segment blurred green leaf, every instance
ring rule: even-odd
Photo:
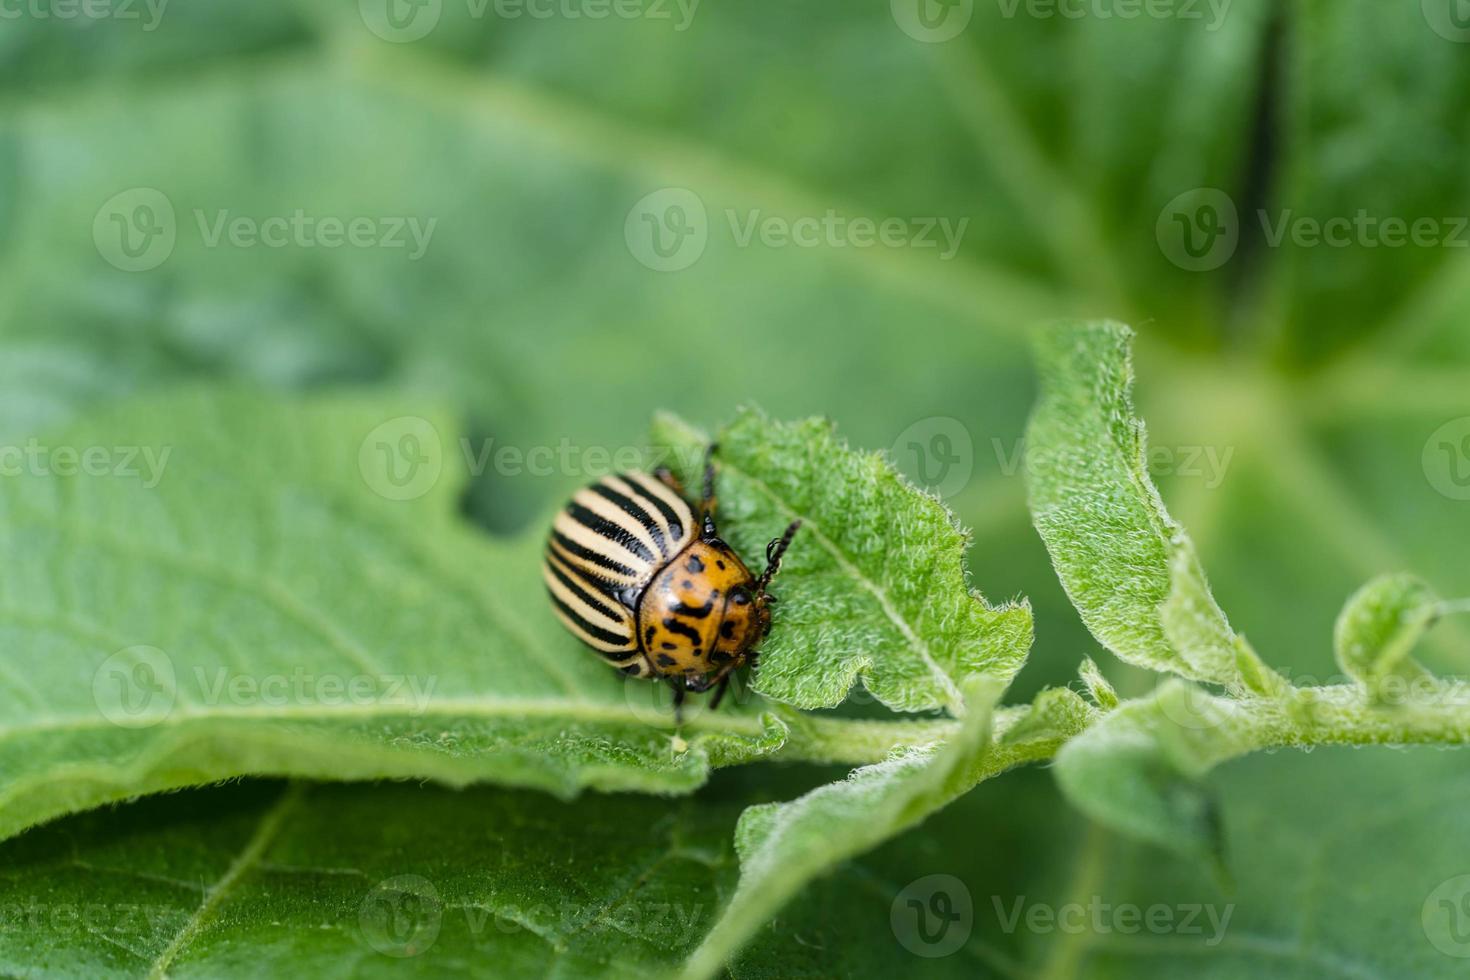
[[[1242,215],[1242,219],[1281,229],[1284,222],[1314,222],[1330,239],[1286,234],[1266,265],[1276,309],[1267,309],[1285,325],[1277,344],[1294,362],[1320,362],[1374,332],[1396,330],[1424,299],[1464,275],[1470,195],[1462,163],[1470,147],[1470,129],[1463,124],[1470,107],[1470,70],[1454,5],[1435,0],[1394,6],[1309,0],[1292,9],[1284,44],[1280,175],[1263,216]],[[1409,237],[1418,222],[1423,228],[1416,243]]]

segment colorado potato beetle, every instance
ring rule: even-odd
[[[757,659],[757,647],[771,628],[770,606],[776,600],[767,590],[801,521],[794,521],[766,547],[766,569],[757,577],[718,534],[715,518],[714,465],[706,455],[703,492],[697,517],[676,477],[667,468],[610,475],[578,492],[555,518],[547,543],[541,571],[556,615],[573,635],[627,675],[668,681],[673,689],[676,720],[681,721],[684,694],[718,688],[709,707],[716,710],[736,669]]]

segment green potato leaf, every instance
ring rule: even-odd
[[[812,718],[788,726],[758,697],[736,697],[718,713],[694,709],[684,738],[675,736],[661,686],[620,676],[574,640],[554,621],[539,580],[540,529],[515,541],[488,540],[454,513],[468,464],[453,422],[410,406],[352,398],[291,402],[252,395],[194,393],[141,401],[38,442],[53,462],[0,486],[0,537],[12,561],[1,580],[0,832],[9,834],[56,815],[130,796],[252,773],[335,779],[413,777],[460,785],[481,779],[537,787],[565,796],[583,787],[685,793],[704,782],[710,769],[780,751],[788,758],[859,762],[883,758],[897,743],[932,740],[943,725]],[[891,628],[883,608],[854,606],[842,618],[792,618],[778,628],[791,652]],[[934,502],[878,473],[887,491],[881,502],[933,519]],[[809,501],[814,526],[840,527],[839,497]],[[94,448],[107,448],[112,469],[84,466]],[[1018,606],[1008,621],[1025,641],[1030,617]],[[933,571],[958,584],[960,572],[939,564]],[[945,559],[960,559],[957,533]],[[1005,648],[1018,665],[1025,646]],[[745,526],[733,506],[731,529]]]
[[[187,976],[240,970],[248,963],[353,963],[352,973],[499,975],[530,970],[558,976],[659,974],[710,975],[812,878],[923,821],[976,784],[1011,767],[1046,756],[1087,721],[1090,710],[1073,693],[1059,689],[1030,707],[990,711],[1001,683],[982,677],[966,685],[972,704],[962,725],[943,741],[900,750],[889,759],[786,803],[759,802],[795,783],[790,774],[722,775],[695,799],[622,796],[559,802],[529,792],[475,787],[456,793],[431,788],[252,784],[163,798],[59,821],[1,846],[0,911],[0,969],[44,959],[65,974]]]
[[[1347,675],[1370,688],[1376,688],[1387,674],[1406,682],[1421,681],[1430,674],[1409,655],[1440,613],[1441,601],[1425,582],[1413,576],[1400,574],[1381,577],[1367,584],[1350,598],[1337,619],[1334,632],[1334,648],[1338,664]]]
[[[1034,518],[1068,593],[1097,639],[1131,663],[1225,686],[1229,696],[1216,696],[1180,679],[1169,678],[1149,697],[1122,702],[1059,750],[1055,770],[1066,797],[1098,820],[1135,836],[1223,867],[1224,853],[1216,802],[1203,783],[1207,772],[1228,759],[1265,749],[1333,744],[1465,744],[1470,738],[1470,715],[1462,685],[1437,681],[1407,656],[1442,606],[1418,579],[1395,575],[1371,582],[1354,596],[1338,619],[1337,650],[1343,669],[1360,684],[1296,687],[1266,665],[1230,627],[1211,594],[1189,537],[1169,516],[1149,474],[1143,423],[1132,415],[1131,332],[1118,324],[1068,324],[1044,333],[1037,344],[1043,378],[1041,398],[1030,429]],[[1391,700],[1381,682],[1386,674],[1401,682]]]
[[[1216,789],[1229,805],[1221,809],[1222,835],[1231,841],[1228,883],[1205,865],[1174,859],[1153,846],[1113,835],[1064,804],[1046,772],[1023,770],[984,784],[910,833],[843,865],[808,889],[731,966],[737,980],[845,976],[859,980],[917,973],[936,978],[1088,977],[1103,980],[1168,980],[1191,975],[1220,980],[1251,976],[1312,980],[1328,977],[1414,977],[1449,980],[1463,976],[1467,941],[1462,900],[1470,886],[1463,859],[1470,837],[1460,806],[1470,788],[1461,756],[1423,747],[1392,753],[1338,749],[1254,756],[1219,770]]]
[[[793,519],[803,521],[776,582],[778,625],[762,648],[756,691],[802,708],[830,707],[842,701],[857,680],[883,704],[902,712],[944,708],[962,714],[961,685],[977,673],[1008,681],[1023,664],[1033,636],[1030,609],[1023,601],[994,607],[968,586],[962,561],[969,541],[945,505],[912,487],[881,454],[856,452],[837,439],[829,422],[778,423],[748,409],[719,432],[717,461],[719,508],[732,522],[732,541],[743,555],[755,555]],[[652,440],[686,463],[686,485],[697,487],[700,447],[709,441],[676,419],[663,417]]]
[[[24,975],[43,963],[48,975],[88,977],[200,977],[250,972],[366,976],[640,976],[672,970],[709,924],[735,873],[730,838],[741,798],[699,800],[623,795],[567,803],[531,791],[478,787],[462,792],[407,786],[246,783],[90,813],[49,825],[3,846],[5,874],[0,881],[0,972]]]
[[[1132,365],[1128,352],[1133,332],[1118,323],[1079,323],[1058,326],[1039,333],[1036,345],[1043,388],[1027,432],[1028,484],[1033,519],[1068,594],[1096,638],[1127,663],[1221,684],[1239,684],[1238,647],[1234,631],[1212,597],[1193,546],[1183,529],[1167,512],[1147,469],[1148,447],[1143,423],[1134,416],[1131,403]]]
[[[1464,32],[1449,1],[1195,4],[1196,17],[1038,16],[1013,4],[927,4],[960,32],[927,44],[904,18],[916,9],[832,4],[669,5],[670,18],[489,16],[485,4],[398,4],[437,20],[413,43],[384,39],[369,23],[380,4],[131,5],[141,19],[12,18],[0,34],[0,449],[79,417],[92,440],[130,440],[107,410],[136,392],[241,380],[294,392],[346,383],[431,393],[469,419],[469,433],[522,450],[621,444],[651,411],[715,420],[756,397],[784,417],[824,413],[865,445],[893,440],[917,419],[964,420],[978,477],[948,503],[977,530],[970,565],[987,592],[1032,596],[1041,626],[1030,690],[1068,675],[1086,639],[1023,523],[1010,461],[1030,392],[1015,329],[1041,317],[1099,312],[1149,323],[1141,397],[1161,449],[1199,440],[1235,454],[1226,489],[1156,474],[1196,547],[1175,549],[1134,486],[1129,553],[1146,561],[1125,592],[1136,623],[1115,622],[1104,645],[1151,668],[1223,685],[1231,697],[1174,683],[1150,698],[1123,701],[1095,669],[1083,683],[1099,707],[1117,709],[1074,743],[1091,782],[1059,763],[1072,802],[1147,823],[1164,842],[1211,854],[1225,840],[1236,893],[1193,867],[1098,831],[1087,831],[1040,774],[990,783],[877,852],[812,883],[729,963],[734,975],[1458,976],[1463,973],[1463,760],[1427,751],[1256,755],[1204,772],[1259,747],[1454,741],[1454,689],[1411,665],[1465,672],[1466,631],[1425,627],[1414,595],[1371,585],[1343,612],[1337,665],[1326,642],[1341,596],[1391,569],[1416,568],[1444,595],[1470,594],[1462,542],[1470,276],[1460,243],[1467,211]],[[527,881],[542,897],[574,892],[573,874],[612,888],[726,897],[737,886],[729,839],[742,800],[718,813],[681,800],[497,803],[498,790],[309,789],[277,825],[282,842],[309,818],[328,830],[304,834],[273,888],[248,864],[213,908],[220,914],[175,954],[176,972],[575,973],[675,969],[716,918],[591,913],[599,938],[484,939],[471,923]],[[528,746],[484,718],[435,718],[485,735],[437,742],[450,727],[387,719],[176,729],[190,764],[158,772],[161,787],[217,778],[249,758],[334,775],[439,771],[436,779],[480,778],[488,769],[562,793],[589,785],[694,786],[724,754],[880,760],[894,744],[926,746],[953,723],[840,722],[753,702],[726,718],[697,718],[688,731],[692,766],[638,704],[626,718],[637,753],[565,770],[549,759],[565,741],[602,738],[622,721],[589,721]],[[143,973],[174,940],[98,936],[43,901],[58,878],[69,896],[135,894],[150,886],[131,871],[201,884],[178,892],[174,928],[247,847],[270,800],[230,796],[187,829],[175,820],[214,794],[186,794],[82,818],[18,843],[36,848],[13,876],[0,951],[18,950],[0,973]],[[151,565],[0,531],[26,622],[0,623],[0,730],[96,680],[57,628],[110,625],[57,607],[56,596],[133,627]],[[475,887],[454,891],[466,916],[419,957],[384,956],[347,941],[363,903],[341,880],[441,838],[457,864],[491,866]],[[202,241],[198,215],[411,216],[439,224],[417,261],[387,249],[223,248]],[[739,244],[737,223],[823,216],[969,221],[947,259],[938,250]],[[154,187],[174,202],[179,240],[158,268],[116,269],[92,233],[94,219],[116,193]],[[644,881],[612,851],[655,862],[650,851],[589,830],[601,812],[642,826],[678,810],[724,846],[710,874]],[[681,187],[709,219],[707,247],[675,274],[644,269],[625,240],[625,221],[644,194]],[[186,495],[203,539],[231,548],[264,509],[224,512],[265,470],[293,471],[249,440]],[[975,897],[976,931],[951,956],[898,942],[895,920],[938,896],[910,889],[916,874],[957,874]],[[1225,928],[1216,933],[1032,929],[1021,912],[1212,903]],[[569,467],[542,479],[495,470],[473,481],[469,507],[497,529],[529,525],[586,473]],[[96,764],[73,759],[31,789],[55,805],[90,807],[137,774],[122,742],[134,736],[105,727]],[[1192,271],[1165,235],[1189,216],[1174,203],[1217,188],[1234,206],[1239,234],[1224,230],[1218,268]],[[447,576],[472,592],[490,581],[482,562],[512,554],[529,569],[536,535],[447,551],[412,597],[428,619],[443,612]],[[457,500],[429,496],[366,520],[369,534],[433,549]],[[285,579],[316,600],[336,577],[380,597],[368,549],[352,543]],[[16,760],[41,767],[80,746],[63,732],[10,747],[0,733],[0,794]],[[227,826],[217,861],[174,871],[149,863]],[[168,516],[109,510],[110,527],[158,548]],[[1309,223],[1354,222],[1362,212],[1379,241],[1309,243]],[[1296,687],[1264,665],[1220,616],[1194,552],[1208,558],[1213,593]],[[1384,243],[1385,221],[1430,222],[1431,247]],[[585,655],[531,621],[539,598],[507,592],[516,613],[568,659]],[[575,870],[553,883],[502,854],[543,853]],[[102,676],[155,691],[148,656]],[[354,629],[392,612],[325,596]],[[782,515],[730,530],[756,556]],[[271,618],[253,610],[221,620],[230,636]],[[170,588],[208,633],[210,607],[189,605],[198,590]],[[388,629],[383,642],[415,647],[419,624]],[[378,912],[428,908],[412,888]],[[74,649],[114,650],[116,637],[89,632]],[[1354,684],[1317,688],[1317,675],[1345,670]],[[1060,731],[1046,710],[1016,730]]]
[[[794,801],[751,807],[742,814],[734,836],[740,860],[740,881],[728,903],[684,968],[687,977],[711,976],[797,892],[821,874],[921,822],[986,779],[1020,764],[1049,757],[1060,743],[1086,725],[1091,712],[1072,691],[1053,689],[1028,708],[1012,709],[994,717],[994,705],[1004,686],[992,678],[978,678],[967,683],[967,711],[961,727],[944,741],[906,750],[880,763],[853,771],[844,781],[823,786]]]

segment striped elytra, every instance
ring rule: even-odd
[[[547,544],[542,574],[555,612],[571,633],[629,674],[648,676],[652,671],[638,644],[636,615],[638,599],[660,570],[696,537],[693,510],[681,496],[655,476],[639,471],[609,476],[578,492],[556,517]]]
[[[799,523],[794,521],[783,536],[769,543],[765,570],[758,578],[718,535],[714,518],[714,467],[706,461],[703,499],[697,516],[671,473],[632,471],[606,477],[576,493],[552,523],[543,563],[543,577],[555,614],[572,634],[616,668],[632,676],[665,679],[674,687],[676,711],[685,690],[702,691],[719,684],[713,708],[734,670],[755,660],[755,647],[769,630],[771,597],[766,590]]]

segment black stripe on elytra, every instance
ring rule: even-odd
[[[578,629],[594,639],[610,644],[626,647],[631,642],[628,637],[593,625],[588,622],[553,593],[548,591],[553,603],[565,614]],[[619,660],[625,658],[629,652],[625,649],[613,651],[597,651],[610,659]]]
[[[666,556],[669,551],[669,545],[659,524],[640,502],[603,483],[590,486],[591,491],[608,501],[636,520],[651,536],[660,552]]]
[[[716,594],[718,590],[716,590],[702,607],[692,607],[682,602],[678,603],[671,608],[671,613],[678,616],[685,616],[697,619],[702,619],[708,616],[714,608]]]
[[[694,629],[670,617],[667,617],[662,620],[663,626],[671,632],[685,637],[698,646],[701,640],[700,634]]]
[[[572,501],[567,507],[566,512],[570,517],[583,525],[596,534],[622,546],[650,564],[656,560],[652,551],[629,532],[617,524]]]
[[[641,486],[640,481],[625,474],[623,480],[632,487],[640,488],[642,495],[662,513],[669,525],[671,532],[681,537],[686,536],[688,531],[680,514],[673,508],[659,495],[653,491]]]
[[[570,555],[619,575],[634,577],[638,574],[635,570],[600,553],[581,545],[553,529],[551,538]]]
[[[563,572],[556,562],[547,558],[546,565],[553,575],[577,597],[591,607],[598,610],[614,620],[621,620],[623,613],[592,595],[588,588],[597,588],[579,575],[569,576]]]
[[[614,604],[633,609],[633,603],[629,598],[630,593],[636,595],[640,587],[620,584],[597,574],[597,570],[574,558],[560,553],[553,547],[548,546],[548,554],[556,555],[584,587],[597,592]]]

